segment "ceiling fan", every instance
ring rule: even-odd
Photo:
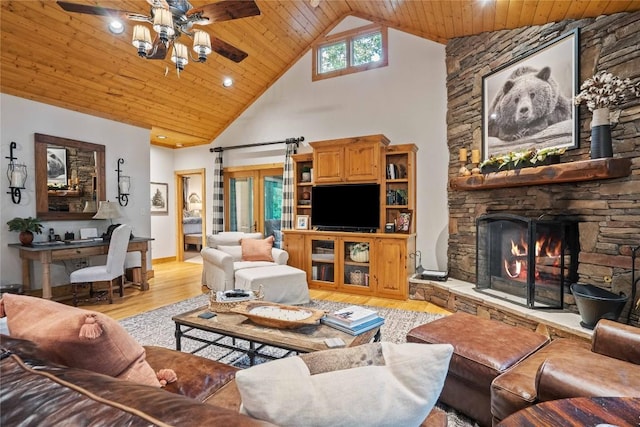
[[[212,37],[205,31],[193,28],[194,25],[205,26],[212,23],[260,15],[260,11],[254,0],[223,0],[218,2],[197,7],[193,7],[188,0],[145,0],[152,6],[149,16],[133,12],[61,1],[56,2],[65,11],[85,14],[98,15],[149,23],[157,33],[152,42],[149,27],[140,24],[134,27],[132,44],[138,49],[139,56],[148,59],[164,59],[167,55],[168,49],[172,44],[174,49],[171,59],[176,63],[178,71],[182,70],[188,61],[187,48],[177,40],[183,35],[193,39],[193,48],[198,54],[198,58],[190,57],[197,62],[206,62],[206,56],[212,51],[237,63],[246,58],[248,54],[241,50],[220,39]]]

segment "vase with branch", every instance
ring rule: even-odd
[[[630,78],[623,79],[604,70],[597,73],[583,82],[580,88],[580,93],[575,97],[575,105],[585,104],[592,113],[592,119],[591,126],[592,130],[591,141],[591,158],[613,157],[611,137],[610,108],[620,105],[625,101],[627,92],[632,92],[635,96],[640,96],[640,81],[632,86]]]

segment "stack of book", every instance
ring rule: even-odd
[[[354,305],[336,311],[331,313],[327,313],[321,320],[322,323],[352,335],[358,335],[369,330],[382,326],[384,323],[384,319],[378,315],[377,311]]]

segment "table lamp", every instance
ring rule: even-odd
[[[95,219],[109,219],[113,225],[113,219],[118,218],[122,216],[117,203],[108,201],[100,201],[97,212],[92,218]]]

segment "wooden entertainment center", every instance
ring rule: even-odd
[[[415,259],[409,255],[415,253],[416,241],[416,190],[415,175],[417,147],[413,144],[389,145],[389,140],[383,135],[366,136],[311,142],[313,153],[294,154],[294,184],[295,216],[308,216],[311,225],[312,189],[315,185],[358,184],[380,184],[380,224],[375,232],[326,231],[302,229],[284,230],[284,246],[290,256],[288,264],[307,272],[307,279],[310,288],[333,290],[350,293],[404,299],[408,298],[408,279],[415,269]],[[385,230],[386,224],[402,225],[408,214],[410,220],[404,231]],[[313,171],[310,179],[303,180],[303,172]],[[335,208],[340,209],[340,200],[335,200]]]

